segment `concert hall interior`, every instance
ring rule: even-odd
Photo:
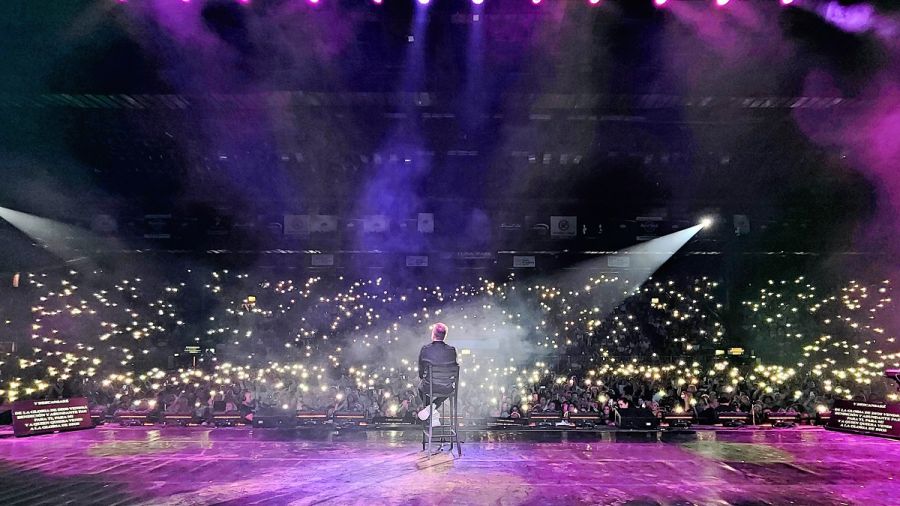
[[[900,4],[892,0],[77,0],[34,2],[12,0],[0,4],[0,504],[61,504],[653,504],[896,504],[900,491],[900,312],[892,294],[900,272]]]

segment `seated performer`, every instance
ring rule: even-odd
[[[427,377],[427,368],[429,364],[436,366],[455,365],[457,361],[456,349],[444,343],[448,330],[444,323],[435,323],[432,332],[432,342],[422,347],[418,360],[419,376],[422,381],[419,387],[419,395],[426,407],[418,413],[419,419],[423,421],[428,419],[431,410],[433,410],[432,425],[439,426],[440,422],[437,409],[447,398],[452,391],[452,385],[435,382],[431,385],[431,379]],[[428,399],[430,387],[434,394],[434,399]]]

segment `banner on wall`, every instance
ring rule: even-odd
[[[427,267],[429,264],[429,257],[425,255],[407,255],[406,258],[406,267]]]
[[[144,232],[142,237],[149,239],[167,239],[171,238],[172,216],[168,214],[149,214],[144,215],[143,226]]]
[[[625,255],[615,255],[607,257],[607,266],[614,268],[630,268],[630,257]]]
[[[429,234],[434,232],[434,217],[433,213],[418,213],[417,224],[417,228],[418,232],[425,234]]]
[[[363,231],[366,233],[383,233],[388,231],[389,225],[388,217],[384,215],[369,215],[364,217],[363,224]]]
[[[309,234],[310,226],[310,219],[309,215],[305,215],[285,214],[283,222],[283,231],[284,235],[296,236]]]
[[[312,254],[310,262],[312,267],[329,267],[334,266],[335,262],[334,255],[332,254]]]
[[[578,232],[577,217],[573,216],[551,216],[550,231],[551,237],[558,238],[572,238],[576,236]]]
[[[310,218],[309,230],[313,233],[333,233],[337,231],[338,225],[338,220],[336,215],[312,215]]]
[[[515,255],[513,258],[513,268],[534,268],[536,265],[536,256],[524,256]]]

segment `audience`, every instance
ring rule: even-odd
[[[897,399],[876,380],[884,363],[900,360],[892,338],[876,324],[879,314],[890,312],[889,282],[867,286],[855,281],[840,289],[840,296],[826,297],[802,279],[764,284],[757,299],[741,303],[742,318],[726,332],[718,283],[705,277],[648,280],[634,290],[628,280],[602,275],[564,286],[508,280],[504,284],[482,279],[450,288],[389,286],[384,280],[323,279],[251,281],[249,275],[221,271],[203,275],[187,272],[182,281],[153,282],[137,277],[112,280],[105,272],[72,273],[62,277],[31,273],[24,295],[32,299],[32,347],[0,367],[0,396],[8,399],[86,396],[93,409],[110,413],[137,410],[163,414],[191,414],[204,421],[215,413],[233,412],[245,417],[301,411],[360,412],[371,418],[392,417],[411,420],[421,406],[416,391],[415,351],[429,335],[429,326],[437,317],[451,324],[449,341],[460,340],[460,414],[467,419],[495,417],[527,420],[533,413],[594,414],[609,423],[616,408],[646,408],[659,415],[690,412],[699,422],[713,423],[721,412],[744,412],[758,422],[774,411],[810,417],[829,407],[835,398]],[[783,365],[767,365],[746,353],[736,356],[717,353],[730,347],[732,333],[749,333],[776,341]],[[478,340],[503,343],[499,348],[476,346]]]

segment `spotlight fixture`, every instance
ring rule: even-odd
[[[716,6],[720,7],[724,7],[725,5],[729,3],[730,0],[715,0],[715,2]]]
[[[601,0],[588,0],[590,5],[593,6],[595,6],[599,4]]]
[[[710,227],[714,224],[714,220],[712,217],[706,216],[701,219],[699,224],[704,228],[708,228]]]
[[[541,0],[531,0],[534,5],[539,5],[541,2]]]
[[[427,5],[430,1],[431,0],[417,0],[420,5]]]
[[[667,2],[667,0],[654,0],[654,5],[658,7],[663,7]]]
[[[787,6],[792,4],[794,0],[780,0],[781,5],[783,6]]]
[[[475,5],[479,5],[483,4],[484,0],[472,0],[472,3]]]

